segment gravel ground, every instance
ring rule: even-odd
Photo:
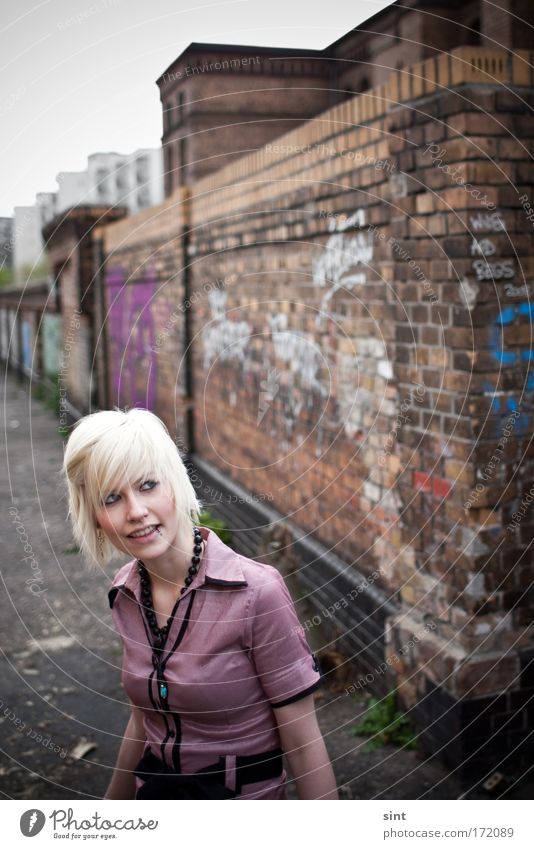
[[[106,574],[88,571],[73,548],[66,517],[66,503],[58,472],[63,450],[56,417],[41,402],[30,399],[28,386],[8,375],[5,393],[5,423],[7,446],[7,472],[0,483],[3,508],[0,540],[4,551],[2,574],[4,591],[0,621],[2,691],[0,709],[0,795],[7,799],[70,799],[101,798],[108,783],[129,711],[119,682],[120,646],[111,621],[106,592],[114,567]],[[343,799],[457,799],[462,790],[437,761],[391,746],[370,753],[364,749],[365,740],[352,734],[352,727],[365,708],[363,702],[329,688],[317,692],[317,711]],[[489,798],[484,792],[471,791],[467,798]],[[89,749],[80,759],[70,756],[77,744],[80,752]],[[289,785],[290,797],[295,798],[294,786]]]

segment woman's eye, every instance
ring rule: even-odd
[[[141,490],[148,491],[152,489],[156,486],[158,482],[153,480],[148,480],[144,482],[143,482],[141,486]]]
[[[110,493],[104,500],[104,504],[108,506],[115,503],[116,500],[119,496],[113,493]]]

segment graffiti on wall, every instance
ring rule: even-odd
[[[60,355],[63,333],[63,322],[61,314],[44,313],[42,317],[41,327],[43,352],[43,368],[46,375],[52,376],[60,371]]]
[[[517,351],[506,350],[503,346],[503,337],[504,329],[523,317],[527,318],[530,325],[532,338],[532,321],[534,317],[534,305],[528,301],[507,305],[499,310],[491,325],[490,340],[491,356],[500,367],[527,365],[527,371],[522,395],[518,398],[515,393],[499,396],[489,381],[484,381],[483,388],[484,394],[491,397],[491,411],[502,417],[508,416],[510,412],[517,413],[516,429],[519,434],[527,433],[530,426],[531,414],[524,412],[519,414],[526,395],[531,397],[534,390],[534,373],[529,366],[534,359],[534,352],[531,344],[528,349]],[[513,283],[516,271],[513,259],[499,260],[494,258],[497,252],[497,248],[491,236],[495,233],[506,232],[506,227],[502,216],[497,212],[490,214],[480,212],[470,218],[470,224],[477,237],[472,237],[471,254],[477,257],[472,264],[477,281],[511,281],[505,284],[505,291],[508,296],[524,295],[524,287],[515,287]],[[499,423],[496,432],[501,432]],[[479,238],[478,233],[486,234]]]
[[[32,371],[32,356],[33,340],[32,325],[28,319],[23,319],[21,323],[21,362],[23,370],[27,375],[31,375]]]
[[[111,371],[111,382],[116,404],[133,406],[137,404],[155,409],[157,383],[157,356],[154,350],[156,335],[153,305],[156,288],[156,277],[154,267],[149,268],[144,279],[127,282],[124,270],[117,266],[107,270],[105,281],[106,282],[108,335],[110,346],[109,366]],[[141,376],[143,384],[138,384]]]
[[[350,291],[355,285],[366,283],[366,268],[373,256],[373,239],[367,232],[358,231],[349,235],[349,230],[365,227],[365,213],[360,209],[347,218],[329,219],[329,229],[333,232],[325,245],[323,253],[313,264],[313,276],[314,284],[317,288],[326,290],[321,300],[320,311],[316,320],[320,327],[327,317],[333,296],[341,290]]]
[[[208,300],[211,311],[211,320],[202,333],[202,338],[204,353],[204,368],[207,368],[218,358],[223,362],[234,361],[243,365],[249,340],[253,331],[251,325],[245,321],[234,321],[228,318],[226,313],[227,293],[224,289],[212,289],[208,295]]]
[[[364,419],[375,405],[393,372],[383,340],[377,336],[338,341],[339,333],[332,311],[336,293],[352,292],[357,285],[366,283],[368,263],[372,260],[374,241],[365,228],[365,212],[359,209],[349,216],[336,216],[329,219],[330,235],[319,256],[312,264],[313,283],[320,300],[313,328],[308,331],[292,326],[287,311],[271,312],[260,332],[247,321],[231,317],[227,308],[227,291],[218,289],[209,294],[211,320],[202,333],[205,369],[218,360],[239,367],[244,376],[253,379],[244,381],[250,392],[258,392],[258,422],[274,435],[281,433],[290,439],[301,414],[306,414],[309,421],[318,422],[316,437],[319,451],[325,425],[342,428],[349,438],[363,427]],[[263,343],[259,362],[257,337],[261,337]],[[288,449],[288,443],[282,438],[282,449]],[[331,332],[327,326],[333,321]]]
[[[9,344],[10,340],[8,312],[5,308],[0,308],[0,358],[4,361],[8,361]]]

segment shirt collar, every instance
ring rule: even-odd
[[[192,590],[202,586],[215,587],[229,587],[240,588],[248,585],[240,564],[240,556],[228,546],[210,529],[201,526],[200,530],[205,544],[205,548],[198,573],[188,589]],[[109,594],[110,606],[113,606],[113,602],[118,591],[123,588],[131,591],[138,601],[141,601],[140,581],[137,566],[137,561],[133,560],[121,568],[114,578]]]

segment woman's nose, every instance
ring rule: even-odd
[[[148,514],[148,510],[141,500],[132,493],[128,500],[127,518],[131,521],[135,521],[146,516]]]

